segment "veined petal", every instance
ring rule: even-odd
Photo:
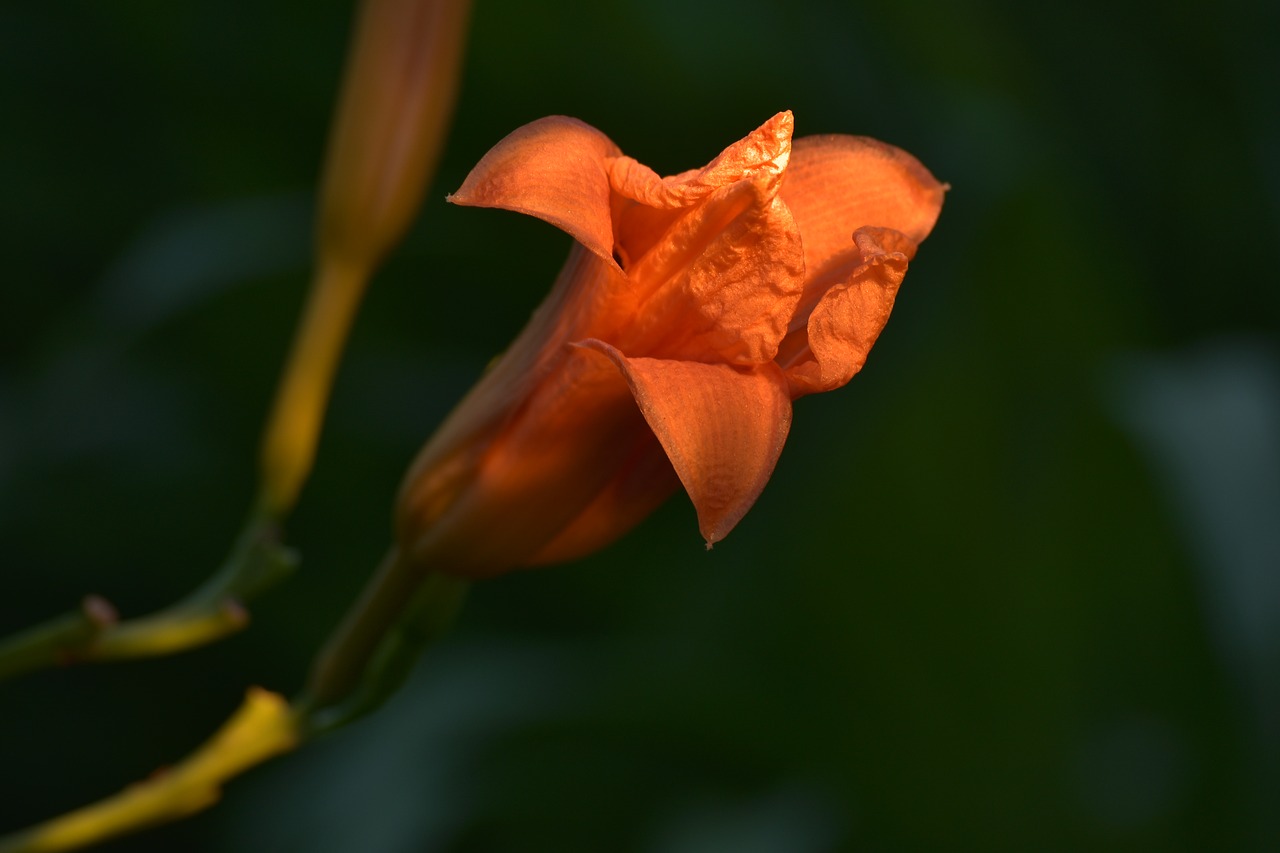
[[[792,211],[804,241],[805,259],[810,275],[818,275],[833,258],[850,248],[851,232],[866,225],[897,230],[917,245],[926,238],[938,217],[946,188],[915,157],[893,146],[867,137],[824,135],[796,139],[780,195]]]
[[[854,235],[858,253],[850,253],[850,259],[839,264],[827,264],[825,292],[809,316],[806,328],[794,331],[784,342],[778,354],[790,384],[792,398],[835,389],[844,385],[861,369],[871,348],[886,324],[908,264],[906,249],[915,247],[913,243],[900,233],[886,229],[861,228]]]
[[[707,546],[725,537],[757,499],[774,468],[789,430],[792,398],[841,386],[859,370],[887,319],[908,261],[937,218],[945,188],[908,154],[870,139],[830,136],[792,142],[791,113],[781,113],[703,168],[664,178],[621,154],[605,135],[574,119],[556,117],[533,123],[508,136],[483,159],[450,201],[522,211],[561,227],[578,241],[551,294],[507,353],[462,403],[413,464],[397,505],[400,550],[416,567],[475,577],[584,555],[616,538],[644,517],[682,482],[694,504]]]
[[[627,357],[613,347],[596,339],[578,344],[607,356],[623,374],[647,423],[657,437],[694,504],[702,533],[709,546],[725,537],[755,502],[771,475],[789,431],[791,411],[787,382],[780,368],[772,362],[743,369],[727,365]]]
[[[576,119],[556,115],[525,125],[504,138],[481,159],[458,191],[447,198],[451,202],[467,206],[496,207],[532,215],[558,227],[601,258],[611,262],[614,243],[608,161],[621,152],[602,132]]]
[[[788,166],[795,120],[789,110],[774,116],[754,131],[725,149],[705,167],[662,179],[653,170],[629,157],[620,156],[610,164],[610,176],[615,190],[621,195],[651,208],[674,209],[686,207],[708,196],[720,188],[739,181],[775,182]]]
[[[702,187],[716,188],[731,182],[747,179],[758,180],[763,176],[780,177],[788,165],[794,130],[794,115],[788,110],[776,114],[754,131],[728,147],[702,170],[667,179],[685,192],[700,191]]]
[[[805,285],[802,241],[787,207],[778,200],[761,199],[756,186],[743,182],[721,190],[673,224],[653,250],[627,269],[630,287],[611,302],[617,311],[610,334],[601,336],[625,352],[668,359],[751,365],[771,360],[788,329]]]
[[[616,195],[614,230],[618,252],[628,262],[637,261],[653,249],[692,206],[735,184],[751,183],[762,200],[771,200],[777,193],[781,178],[789,162],[794,121],[789,111],[778,114],[748,136],[725,149],[706,167],[663,178],[651,169],[628,157],[618,157],[610,163],[610,180]]]

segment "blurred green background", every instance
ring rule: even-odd
[[[798,131],[869,134],[907,148],[953,188],[864,373],[841,392],[801,400],[787,449],[763,498],[723,545],[706,554],[683,494],[617,546],[581,563],[478,585],[453,636],[429,655],[402,694],[378,716],[237,781],[212,813],[105,849],[149,851],[800,853],[852,850],[1280,850],[1280,220],[1280,6],[1259,0],[1200,5],[1088,0],[1076,4],[633,0],[608,5],[478,0],[460,103],[445,159],[415,229],[374,283],[337,385],[317,468],[289,530],[304,571],[255,605],[252,629],[220,645],[170,659],[44,673],[0,687],[0,829],[13,829],[106,794],[185,754],[233,709],[249,683],[294,692],[312,652],[383,553],[397,480],[419,444],[543,297],[569,246],[565,235],[516,214],[451,208],[442,201],[489,146],[520,124],[553,112],[580,116],[662,173],[699,165],[781,108],[795,110]],[[69,2],[0,6],[0,205],[4,283],[0,290],[0,632],[16,630],[101,592],[129,616],[166,604],[199,582],[222,557],[252,494],[256,443],[306,282],[312,195],[352,10],[347,2]]]

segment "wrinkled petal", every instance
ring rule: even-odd
[[[846,384],[862,367],[870,350],[887,322],[909,261],[906,250],[915,244],[897,232],[885,229],[861,228],[854,235],[858,252],[842,265],[827,265],[832,282],[810,314],[805,328],[793,332],[782,345],[779,358],[791,387],[791,397],[832,390]]]
[[[535,216],[564,230],[592,252],[611,263],[614,242],[608,162],[621,152],[603,133],[576,119],[555,115],[530,123],[509,134],[483,157],[449,201],[460,205],[502,208]]]
[[[803,247],[788,208],[777,200],[761,199],[757,186],[745,182],[721,190],[676,223],[652,252],[626,270],[632,286],[611,301],[616,314],[608,340],[622,351],[669,359],[751,365],[772,359],[789,326],[804,287]]]
[[[722,189],[744,182],[754,185],[760,198],[769,201],[775,196],[790,157],[793,119],[789,111],[775,116],[747,137],[728,147],[706,167],[663,178],[647,167],[628,157],[615,158],[610,164],[610,178],[615,193],[614,230],[617,250],[625,262],[637,261],[657,246],[688,209]]]
[[[792,398],[841,386],[860,369],[889,314],[909,260],[934,224],[945,189],[912,156],[873,140],[833,135],[792,142],[792,116],[782,112],[705,166],[665,178],[622,154],[604,135],[575,119],[543,119],[514,132],[485,156],[450,201],[524,212],[561,227],[578,241],[555,287],[514,344],[455,411],[417,459],[401,492],[397,518],[400,548],[414,567],[474,577],[582,556],[617,539],[683,483],[694,505],[707,547],[725,537],[757,499],[776,464],[790,427]]]
[[[780,195],[791,209],[803,238],[806,264],[811,275],[819,275],[832,259],[849,249],[852,232],[866,225],[897,230],[917,245],[926,238],[937,219],[946,190],[918,160],[902,150],[871,138],[839,135],[825,135],[796,139]]]
[[[626,379],[641,413],[661,444],[696,508],[701,533],[709,546],[725,537],[758,498],[775,466],[792,422],[787,380],[772,362],[744,370],[726,365],[627,357],[611,346],[598,340],[588,340],[579,345],[606,355]]]
[[[790,154],[794,120],[790,111],[784,111],[774,116],[760,127],[723,151],[703,169],[688,171],[672,177],[661,178],[650,168],[629,157],[621,156],[610,163],[610,178],[615,190],[624,197],[651,208],[666,209],[684,208],[708,196],[719,188],[744,180],[775,184],[787,167]]]

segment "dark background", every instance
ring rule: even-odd
[[[107,794],[186,753],[231,712],[249,683],[294,692],[311,654],[384,551],[396,482],[417,447],[544,295],[569,245],[552,227],[511,214],[450,208],[442,198],[507,131],[547,113],[573,114],[603,129],[627,152],[667,174],[701,164],[781,108],[794,109],[798,131],[872,134],[910,150],[953,188],[864,373],[841,392],[801,400],[780,466],[760,502],[726,541],[707,554],[683,494],[617,546],[575,565],[511,576],[476,587],[456,630],[383,713],[231,784],[224,802],[203,817],[108,847],[119,851],[586,851],[800,853],[839,850],[1277,850],[1280,846],[1280,302],[1275,260],[1280,240],[1280,5],[1232,0],[1214,6],[1093,0],[1073,4],[743,2],[526,3],[478,0],[454,133],[416,228],[377,278],[348,348],[315,472],[288,531],[305,558],[301,574],[254,605],[252,629],[226,642],[172,659],[46,672],[0,687],[0,829],[13,829]],[[307,279],[312,194],[351,15],[346,2],[24,2],[0,6],[0,624],[6,633],[63,611],[91,590],[138,616],[193,588],[221,559],[252,494],[257,439]]]

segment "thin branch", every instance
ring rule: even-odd
[[[311,732],[321,733],[344,726],[376,710],[400,688],[423,653],[450,630],[470,588],[466,580],[442,574],[429,574],[421,579],[403,611],[389,623],[377,624],[361,606],[368,598],[362,599],[321,654],[306,693],[295,701],[295,706],[305,710]],[[362,622],[364,631],[381,636],[370,655],[362,641],[346,647],[358,634],[351,632],[351,625]],[[341,671],[356,671],[360,677],[356,683],[341,690],[329,679]]]
[[[75,849],[160,824],[184,818],[213,805],[218,799],[224,782],[275,756],[293,749],[301,743],[303,726],[297,713],[278,695],[256,687],[249,691],[242,705],[214,736],[186,760],[97,803],[66,814],[0,840],[0,853],[48,853]]]
[[[333,701],[318,702],[314,693],[305,693],[290,706],[278,695],[257,687],[250,690],[240,708],[207,742],[184,761],[99,802],[0,839],[0,853],[49,853],[76,849],[189,816],[214,804],[228,780],[271,758],[294,749],[313,738],[353,722],[381,706],[400,687],[422,653],[448,630],[464,598],[469,583],[450,576],[431,574],[421,578],[398,612],[376,611],[388,619],[377,621],[359,603],[326,649],[326,656],[342,659],[343,689],[326,693]],[[351,632],[350,625],[359,623],[361,631]]]
[[[279,543],[277,524],[263,513],[253,513],[222,568],[199,588],[179,602],[151,615],[119,622],[111,605],[99,596],[87,597],[79,610],[27,630],[0,643],[0,681],[44,667],[90,661],[100,661],[164,655],[207,644],[242,629],[250,618],[243,605],[287,577],[296,568],[297,557]]]
[[[83,600],[79,610],[24,631],[0,643],[0,681],[42,668],[62,664],[74,658],[78,652],[91,645],[117,622],[117,614],[111,604],[99,596],[90,595]]]

